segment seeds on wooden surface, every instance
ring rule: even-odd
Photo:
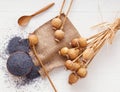
[[[32,59],[29,55],[23,52],[16,52],[12,54],[11,55],[8,59],[7,62],[7,68],[10,73],[16,76],[24,76],[31,72],[31,70],[34,64],[33,65]]]

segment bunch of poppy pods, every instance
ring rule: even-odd
[[[59,54],[67,58],[69,60],[66,60],[65,65],[66,69],[71,70],[72,72],[69,76],[69,80],[67,81],[71,84],[72,84],[77,82],[79,78],[84,78],[87,74],[87,69],[86,69],[91,61],[92,61],[95,56],[98,52],[104,45],[107,41],[108,42],[111,44],[115,35],[118,30],[120,30],[120,20],[118,17],[114,23],[110,24],[106,23],[102,23],[102,24],[95,26],[98,27],[103,28],[103,31],[88,38],[87,39],[82,37],[73,39],[70,43],[71,47],[72,48],[65,47],[61,48],[61,51],[60,49]]]

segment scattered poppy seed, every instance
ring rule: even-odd
[[[21,51],[29,53],[29,48],[25,46],[17,46],[15,52],[17,51]]]
[[[24,76],[31,72],[31,70],[33,66],[32,58],[26,53],[22,52],[16,52],[12,54],[11,55],[8,59],[7,62],[7,68],[10,73],[16,76]]]
[[[29,43],[28,39],[21,39],[19,42],[20,44],[25,46],[28,47],[29,47]]]

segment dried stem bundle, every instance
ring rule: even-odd
[[[101,28],[107,27],[106,28],[106,29],[99,33],[90,37],[85,41],[86,40],[78,40],[82,38],[76,38],[71,41],[71,44],[74,48],[71,49],[79,50],[79,54],[77,54],[77,56],[73,59],[71,59],[69,54],[68,53],[66,54],[67,58],[68,58],[70,59],[66,61],[65,64],[66,68],[72,71],[72,73],[73,73],[77,74],[80,78],[84,78],[85,77],[87,73],[87,69],[86,69],[95,56],[107,41],[109,41],[110,45],[111,44],[115,35],[118,30],[120,30],[120,18],[118,18],[113,24],[101,23],[102,24],[98,25],[94,27],[99,27],[100,25],[100,29]],[[87,40],[87,45],[84,47],[81,46],[80,43],[86,43]],[[70,76],[69,78],[69,81],[73,80],[73,78],[72,80]],[[72,55],[73,55],[77,52],[74,51]],[[76,81],[74,82],[69,84],[72,84],[76,82],[78,81]],[[77,63],[78,65],[79,63],[79,67],[78,67]],[[106,26],[104,25],[106,24]],[[75,64],[76,62],[77,64]],[[62,53],[61,54],[62,56]]]

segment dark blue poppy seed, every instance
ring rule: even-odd
[[[29,47],[29,43],[28,39],[23,39],[19,41],[20,44],[24,46]]]
[[[7,62],[7,68],[10,73],[16,76],[24,76],[31,72],[31,70],[34,65],[32,61],[32,59],[27,53],[21,52],[16,52],[12,54],[11,55],[8,59]]]
[[[13,53],[17,51],[20,51],[29,52],[29,43],[28,39],[22,39],[19,37],[15,37],[11,39],[8,44],[7,49],[9,54]]]
[[[39,72],[38,71],[39,69],[40,68],[34,65],[31,71],[27,76],[26,74],[26,78],[31,80],[36,78],[40,76]]]
[[[19,40],[21,40],[21,38],[19,37],[15,37],[11,39],[8,44],[7,49],[9,53],[10,54],[14,52],[15,52],[17,46],[19,46]]]
[[[15,52],[17,51],[21,51],[29,53],[29,48],[25,46],[17,46]]]

